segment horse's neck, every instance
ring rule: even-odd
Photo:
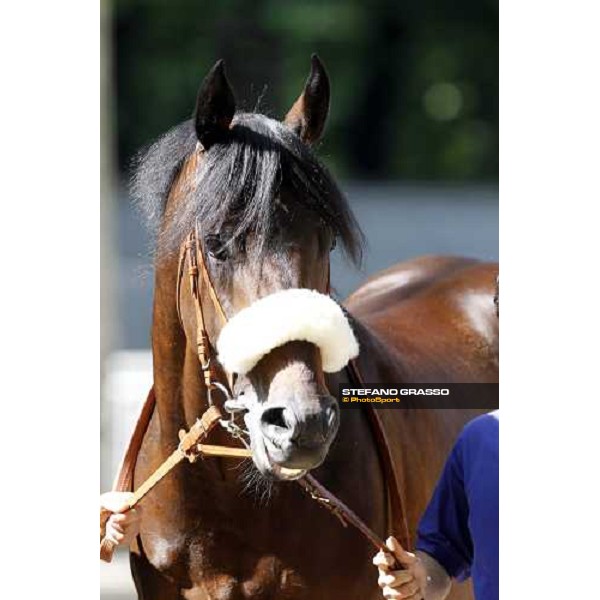
[[[401,357],[394,349],[384,343],[375,333],[356,317],[351,316],[352,328],[358,340],[360,352],[356,362],[364,382],[375,383],[407,383],[410,379],[407,371],[403,366]]]
[[[337,395],[339,384],[356,386],[358,384],[370,384],[376,386],[383,386],[406,384],[414,381],[400,354],[381,340],[375,332],[356,317],[350,316],[353,330],[359,342],[360,353],[356,361],[361,381],[355,381],[350,378],[348,370],[328,377],[331,394]],[[416,410],[411,401],[406,401],[402,411],[388,410],[382,411],[383,425],[391,437],[403,442],[397,445],[407,448],[418,444],[425,438],[430,439],[431,431],[440,432],[448,431],[451,438],[455,434],[458,426],[465,421],[464,411],[448,409],[438,410]],[[354,417],[363,411],[349,410],[349,415]],[[415,418],[415,413],[424,413]],[[372,423],[367,429],[372,430]]]

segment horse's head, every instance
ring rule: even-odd
[[[147,194],[150,184],[167,189],[164,204],[144,198],[148,210],[161,214],[157,258],[171,255],[196,225],[210,280],[229,321],[225,326],[214,307],[206,282],[202,282],[201,295],[208,335],[225,369],[238,374],[235,390],[247,409],[245,420],[251,437],[254,462],[263,474],[282,479],[296,478],[323,461],[339,425],[339,407],[325,386],[324,370],[339,371],[358,348],[342,310],[328,297],[330,252],[338,239],[351,259],[360,259],[361,234],[344,198],[324,166],[316,158],[309,147],[321,137],[329,106],[329,81],[322,63],[313,55],[311,72],[302,93],[282,123],[262,115],[236,112],[234,96],[220,60],[201,84],[193,119],[170,132],[145,154],[136,177],[137,196]],[[190,348],[195,348],[197,321],[192,297],[185,281],[179,298],[182,323]],[[180,158],[164,162],[167,146]]]

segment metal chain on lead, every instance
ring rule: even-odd
[[[246,448],[250,448],[250,444],[246,441],[249,436],[249,432],[238,425],[235,421],[236,414],[248,410],[232,397],[227,387],[217,381],[213,381],[212,385],[220,391],[224,395],[225,399],[223,406],[224,410],[229,415],[229,419],[220,419],[219,424],[235,439],[239,439]]]

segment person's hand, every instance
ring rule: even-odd
[[[141,507],[130,509],[130,503],[134,494],[127,492],[108,492],[100,496],[100,503],[101,513],[107,511],[111,513],[105,527],[105,536],[117,544],[129,544],[139,532],[141,515]]]
[[[389,537],[385,543],[391,552],[380,551],[373,559],[373,564],[378,567],[379,575],[378,583],[382,591],[384,598],[389,599],[423,600],[424,592],[427,581],[427,574],[419,558],[412,553],[405,551],[395,537]],[[405,570],[391,570],[395,563],[399,564]]]

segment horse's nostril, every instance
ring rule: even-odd
[[[289,425],[285,418],[285,407],[273,407],[265,410],[261,416],[261,420],[264,425],[270,425],[284,429],[289,428]]]
[[[319,449],[335,435],[339,420],[339,408],[334,398],[322,398],[320,402],[320,410],[314,412],[305,410],[298,415],[290,408],[284,405],[265,408],[260,417],[260,427],[265,438],[272,444],[289,450],[294,447],[296,451],[318,448]]]

